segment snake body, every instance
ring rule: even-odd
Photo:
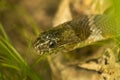
[[[109,38],[116,33],[115,29],[113,29],[113,27],[115,28],[115,21],[113,17],[108,15],[89,15],[91,16],[86,15],[82,15],[72,20],[59,25],[51,29],[40,34],[39,36],[34,43],[34,46],[35,48],[41,55],[45,53],[50,53],[48,52],[53,51],[59,49],[59,48],[67,46],[68,52],[69,50],[68,48],[72,48],[74,47],[73,44],[75,44],[83,42],[87,40],[88,38],[89,40],[91,36],[93,36],[100,37],[97,35],[101,35],[103,39],[104,38]],[[71,44],[72,46],[73,47],[69,47]],[[62,49],[59,50],[62,51]]]

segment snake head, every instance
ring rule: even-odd
[[[49,52],[56,47],[57,47],[57,45],[58,39],[52,34],[47,32],[46,34],[45,32],[39,35],[39,36],[34,43],[34,47],[39,54],[41,55],[47,52]]]
[[[56,48],[61,45],[61,37],[60,37],[62,33],[63,32],[64,32],[63,28],[57,27],[59,28],[54,28],[44,32],[39,35],[39,36],[35,41],[33,45],[35,49],[40,55],[51,52],[52,51]]]
[[[33,47],[34,45],[34,47],[37,51],[37,52],[41,54],[41,55],[47,53],[51,53],[56,52],[54,53],[59,52],[63,52],[70,51],[67,49],[73,49],[69,47],[73,47],[73,45],[71,44],[78,42],[79,42],[79,38],[76,36],[75,32],[71,27],[73,26],[69,25],[69,22],[68,22],[60,25],[58,25],[58,26],[51,29],[40,34],[39,36],[34,43]]]

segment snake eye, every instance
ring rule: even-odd
[[[51,40],[48,45],[49,45],[49,48],[54,48],[56,44],[55,40]]]

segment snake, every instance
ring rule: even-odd
[[[115,24],[116,24],[114,16],[109,15],[105,14],[102,14],[98,15],[82,15],[75,18],[70,21],[68,21],[64,23],[50,29],[44,32],[43,32],[38,36],[33,45],[36,51],[41,55],[45,54],[61,52],[64,53],[62,52],[67,52],[71,51],[75,49],[75,47],[78,43],[81,44],[85,42],[94,42],[98,41],[102,39],[107,39],[113,37],[115,34],[116,36],[116,31],[117,29]]]

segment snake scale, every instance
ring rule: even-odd
[[[56,51],[60,49],[60,51],[64,51],[63,50],[67,52],[68,51],[72,50],[71,48],[75,47],[73,45],[73,44],[77,44],[85,41],[89,39],[89,40],[93,40],[90,38],[94,35],[97,40],[99,40],[99,35],[101,35],[102,39],[104,39],[111,38],[116,32],[115,25],[115,21],[113,16],[108,15],[104,14],[105,15],[82,15],[72,20],[59,25],[51,29],[40,34],[39,36],[34,43],[34,46],[37,51],[40,55],[47,53],[50,53]],[[70,46],[72,45],[72,47],[68,47]],[[95,41],[94,39],[93,42]],[[98,36],[98,39],[97,38]]]

